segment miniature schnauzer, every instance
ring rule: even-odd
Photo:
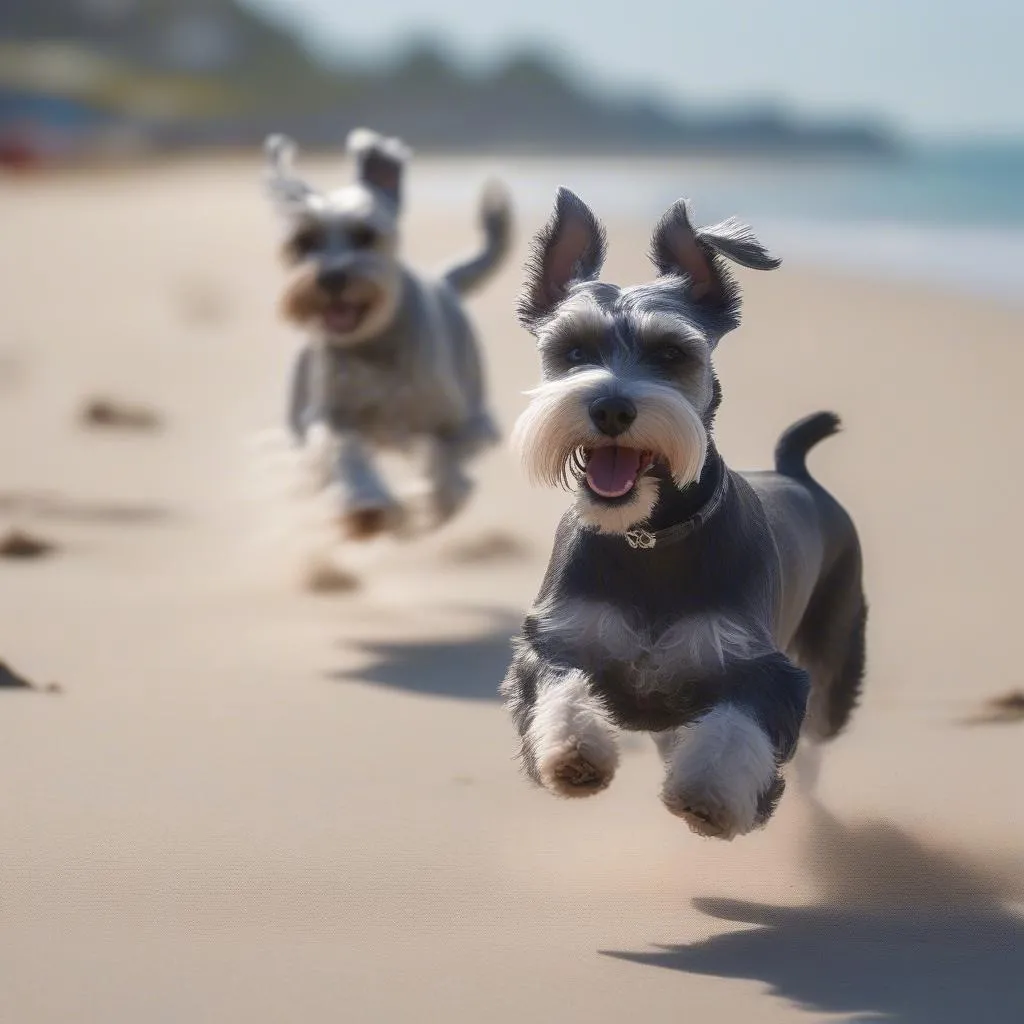
[[[426,442],[433,519],[438,526],[462,508],[473,486],[464,469],[468,460],[500,439],[487,407],[482,367],[473,331],[458,299],[483,283],[503,260],[509,244],[510,212],[505,191],[494,184],[485,191],[480,212],[486,243],[480,253],[451,267],[436,280],[424,279],[400,263],[397,252],[403,171],[409,152],[402,143],[359,128],[349,135],[346,148],[356,161],[357,182],[328,194],[315,190],[291,171],[295,143],[280,135],[267,139],[269,191],[289,227],[283,255],[295,271],[281,302],[285,318],[309,331],[310,339],[297,356],[292,374],[288,422],[295,439],[315,451],[324,484],[334,483],[340,491],[342,523],[349,538],[360,539],[403,527],[403,507],[389,492],[373,461],[373,449],[409,452]]]
[[[785,788],[781,770],[794,754],[800,734],[821,742],[842,730],[857,700],[863,672],[866,612],[858,537],[848,513],[809,475],[804,459],[810,448],[839,429],[835,414],[817,413],[791,426],[777,442],[774,471],[739,473],[726,468],[711,431],[722,394],[710,358],[721,337],[739,324],[739,291],[725,261],[764,271],[779,266],[746,226],[733,219],[695,231],[684,200],[672,205],[655,230],[650,253],[659,275],[654,282],[625,288],[597,281],[605,253],[605,232],[583,201],[563,188],[550,223],[536,238],[519,307],[520,322],[537,338],[544,378],[513,430],[513,441],[534,481],[575,489],[575,506],[562,518],[539,596],[514,643],[514,656],[501,690],[521,737],[523,766],[534,781],[560,796],[588,796],[608,786],[617,767],[617,728],[652,732],[665,766],[662,801],[698,834],[730,839],[766,824]]]

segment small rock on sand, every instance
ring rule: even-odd
[[[57,684],[53,683],[40,687],[16,673],[4,662],[0,660],[0,689],[27,689],[35,691],[51,693],[60,693],[63,689]]]
[[[97,398],[87,401],[80,412],[79,419],[82,424],[89,427],[144,431],[157,431],[163,426],[162,418],[157,412],[143,406],[134,405],[104,398]]]
[[[0,557],[15,559],[26,559],[44,557],[56,551],[56,545],[48,541],[18,529],[11,529],[0,535]]]
[[[1024,691],[1012,691],[1001,696],[990,699],[979,713],[967,719],[967,724],[1004,724],[1018,722],[1024,722]]]

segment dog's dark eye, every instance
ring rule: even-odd
[[[368,248],[374,243],[376,236],[372,229],[364,226],[355,226],[350,232],[350,239],[353,246],[357,248]]]
[[[592,363],[596,360],[593,351],[589,348],[585,346],[574,346],[565,351],[565,359],[567,363],[574,366]]]
[[[301,230],[293,236],[290,247],[294,254],[299,257],[305,256],[323,247],[324,237],[323,233],[319,228],[310,227]]]
[[[665,367],[673,367],[684,361],[686,357],[686,352],[675,343],[667,342],[656,345],[650,350],[649,357],[655,364]]]

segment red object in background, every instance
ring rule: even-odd
[[[45,162],[45,154],[43,148],[33,139],[31,130],[14,128],[0,131],[0,168],[7,170],[24,173],[40,168]]]

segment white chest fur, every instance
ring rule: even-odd
[[[689,615],[658,631],[631,620],[612,604],[577,599],[544,603],[533,610],[540,634],[579,654],[583,663],[593,663],[594,659],[624,664],[633,670],[633,684],[639,689],[658,689],[682,680],[702,678],[720,671],[728,659],[756,657],[770,652],[774,645],[755,626],[724,614],[714,613]]]

